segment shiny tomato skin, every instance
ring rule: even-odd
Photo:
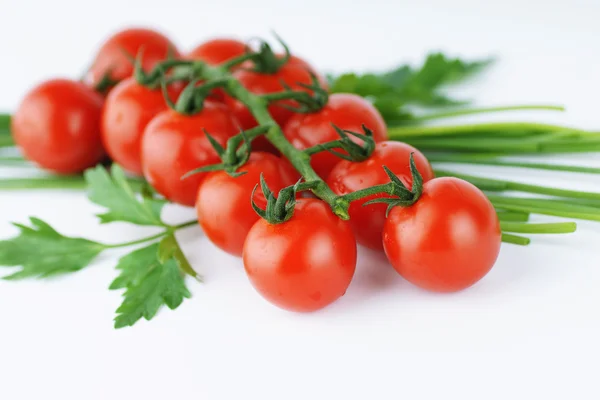
[[[493,266],[499,254],[501,243],[501,231],[497,215],[494,208],[483,192],[470,183],[453,177],[435,178],[425,184],[423,193],[417,202],[409,207],[396,207],[392,209],[384,227],[383,240],[386,256],[400,275],[420,288],[437,292],[455,292],[469,287],[477,282],[487,274]]]
[[[319,310],[332,303],[345,293],[352,279],[356,265],[357,254],[356,243],[350,225],[333,214],[327,204],[317,199],[299,199],[292,218],[284,223],[272,224],[263,219],[259,219],[249,232],[244,245],[243,258],[244,266],[250,281],[254,287],[263,297],[276,306],[290,311],[307,312]]]
[[[60,174],[71,174],[78,173],[95,165],[103,159],[105,155],[101,140],[100,123],[103,101],[103,97],[81,82],[65,79],[53,79],[40,84],[31,90],[24,98],[12,118],[11,131],[14,139],[24,156],[44,169]]]
[[[147,124],[159,113],[168,109],[168,106],[161,89],[150,89],[138,84],[135,78],[131,77],[122,81],[112,89],[106,98],[102,116],[102,139],[107,152],[111,158],[129,172],[141,176],[143,173],[141,159],[141,138]],[[169,97],[175,102],[183,87],[171,85],[168,89]]]
[[[182,180],[183,175],[196,168],[221,162],[216,152],[211,145],[204,132],[204,128],[224,147],[228,139],[239,132],[238,125],[234,118],[225,105],[215,102],[205,101],[204,108],[200,113],[190,116],[183,115],[169,109],[160,113],[147,125],[142,138],[141,155],[144,177],[159,193],[169,200],[187,206],[194,206],[200,184],[208,173],[199,173]]]
[[[131,76],[134,71],[133,65],[126,54],[136,57],[141,49],[143,49],[143,55],[142,64],[144,71],[149,71],[158,63],[164,60],[168,57],[170,52],[175,57],[179,57],[179,53],[175,45],[163,34],[154,30],[141,28],[131,28],[117,32],[105,41],[100,48],[97,53],[94,61],[86,76],[85,81],[91,86],[96,86],[103,78],[107,74],[113,81],[119,81]]]
[[[370,187],[387,183],[391,181],[383,169],[384,164],[406,185],[408,189],[412,189],[412,179],[409,166],[410,154],[413,153],[415,163],[425,182],[434,178],[434,173],[430,164],[424,155],[412,146],[401,142],[391,141],[378,142],[374,151],[368,160],[361,162],[353,162],[345,160],[339,161],[329,175],[327,182],[331,189],[338,195],[343,195]],[[381,203],[362,206],[365,202],[377,198],[391,197],[384,194],[377,194],[352,202],[349,209],[350,221],[358,243],[375,250],[383,250],[382,235],[387,205]]]
[[[208,175],[200,186],[196,202],[196,209],[199,222],[206,236],[219,248],[235,256],[241,256],[245,239],[250,229],[260,218],[253,209],[250,201],[254,187],[260,182],[260,174],[262,173],[271,190],[276,194],[283,188],[294,184],[299,178],[298,174],[278,157],[270,153],[258,152],[253,152],[249,160],[238,172],[245,172],[244,175],[234,178],[223,171],[212,172]],[[266,199],[259,188],[254,195],[254,202],[262,209],[266,209]]]
[[[214,38],[199,45],[185,56],[189,59],[203,61],[210,65],[217,65],[243,55],[246,53],[246,45],[245,43],[235,39],[225,38]]]
[[[297,149],[305,149],[320,144],[339,139],[339,135],[331,125],[332,123],[344,130],[348,130],[358,133],[363,133],[362,124],[373,131],[373,137],[376,143],[387,139],[387,127],[381,115],[373,105],[360,96],[353,94],[340,93],[330,95],[328,104],[321,110],[315,113],[293,115],[284,127],[284,134]],[[314,155],[311,159],[312,168],[325,180],[335,165],[339,162],[340,158],[326,151]]]

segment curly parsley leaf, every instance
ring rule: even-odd
[[[117,310],[117,316],[115,320],[115,328],[121,328],[133,325],[142,318],[150,321],[164,304],[171,309],[177,308],[186,297],[190,299],[191,295],[185,284],[185,276],[179,266],[174,254],[164,260],[159,258],[161,244],[154,243],[151,245],[138,250],[120,259],[118,267],[121,271],[121,275],[111,284],[111,289],[126,287],[123,303]]]
[[[415,105],[428,107],[451,106],[464,105],[468,101],[452,98],[442,93],[441,89],[446,85],[459,82],[480,71],[490,64],[492,60],[481,60],[469,62],[456,58],[450,58],[441,53],[433,53],[428,55],[423,65],[418,68],[414,68],[408,65],[403,65],[393,70],[377,74],[373,73],[361,74],[349,73],[334,77],[330,77],[330,89],[332,93],[354,93],[371,99],[373,103],[379,110],[388,124],[397,124],[410,120],[414,116],[404,107],[408,105]]]
[[[13,267],[22,267],[19,271],[5,277],[2,279],[14,280],[33,277],[44,278],[79,271],[91,263],[107,246],[100,243],[81,238],[75,238],[62,235],[45,222],[37,218],[30,217],[31,225],[13,224],[20,229],[20,234],[12,239],[0,241],[0,266]]]
[[[85,178],[88,185],[88,198],[93,202],[107,208],[108,212],[98,215],[102,223],[120,221],[133,223],[138,225],[161,226],[165,226],[160,217],[162,208],[166,203],[166,201],[147,196],[140,197],[134,192],[123,171],[118,165],[113,164],[109,173],[103,166],[99,166],[86,170],[85,174]]]

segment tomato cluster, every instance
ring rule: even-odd
[[[492,267],[500,250],[501,232],[494,208],[479,190],[467,182],[452,178],[437,178],[424,154],[404,143],[387,141],[387,127],[381,115],[368,100],[353,94],[330,94],[327,103],[320,110],[300,113],[289,98],[270,102],[268,112],[281,127],[284,136],[296,149],[305,150],[339,139],[339,131],[362,132],[363,125],[372,133],[375,149],[365,160],[345,160],[325,150],[311,155],[310,164],[336,195],[343,196],[391,181],[384,166],[408,189],[420,184],[409,166],[411,156],[422,179],[422,192],[414,204],[387,209],[386,204],[368,202],[393,197],[385,192],[371,194],[349,204],[350,221],[341,220],[324,200],[299,196],[289,218],[274,222],[260,217],[253,207],[271,208],[274,197],[256,190],[261,175],[275,194],[303,178],[264,136],[257,137],[248,160],[238,169],[235,177],[226,171],[203,172],[181,179],[188,171],[222,162],[214,143],[224,147],[233,136],[258,125],[251,110],[235,96],[224,92],[205,100],[198,113],[182,113],[172,107],[184,90],[182,82],[165,83],[164,87],[149,87],[136,79],[131,59],[140,55],[141,66],[146,72],[165,59],[201,60],[214,66],[248,54],[248,45],[234,39],[216,39],[203,43],[187,54],[180,52],[167,37],[149,29],[130,29],[115,34],[100,49],[83,82],[60,79],[48,81],[34,88],[23,100],[12,121],[13,137],[25,156],[43,168],[58,174],[76,174],[108,158],[134,175],[142,176],[166,199],[187,206],[195,206],[199,222],[207,237],[222,250],[243,258],[246,272],[255,289],[271,302],[287,310],[314,311],[332,303],[346,292],[356,268],[357,243],[384,252],[398,273],[416,285],[429,290],[445,292],[464,289],[481,279]],[[232,67],[232,75],[250,94],[261,95],[289,90],[311,92],[310,85],[316,80],[326,89],[326,82],[310,64],[296,56],[278,54],[274,58],[282,62],[273,72],[256,71],[247,63]]]

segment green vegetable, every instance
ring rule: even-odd
[[[191,296],[185,282],[186,274],[200,280],[183,253],[174,235],[177,230],[197,224],[196,220],[178,225],[168,225],[161,220],[160,213],[166,201],[156,198],[145,186],[141,186],[141,195],[134,191],[120,167],[114,165],[109,172],[101,166],[88,170],[85,175],[89,200],[105,208],[107,212],[97,215],[102,223],[123,222],[163,228],[160,233],[133,241],[115,244],[106,244],[86,239],[63,236],[41,219],[31,218],[31,226],[15,224],[20,230],[20,235],[0,242],[0,266],[21,268],[3,279],[18,279],[34,277],[43,278],[78,271],[91,264],[100,253],[106,250],[146,244],[146,247],[136,249],[121,258],[116,266],[121,274],[110,284],[110,289],[125,289],[123,304],[118,308],[115,323],[116,328],[132,325],[141,318],[152,319],[163,305],[173,309],[178,307],[184,299]],[[79,181],[73,177],[73,182]]]
[[[453,98],[443,94],[441,89],[446,85],[459,82],[488,66],[492,60],[480,60],[468,62],[455,58],[450,58],[440,53],[433,53],[428,55],[422,66],[415,68],[408,65],[403,65],[393,70],[378,74],[370,73],[361,75],[354,73],[347,73],[330,79],[330,89],[332,93],[340,92],[353,93],[373,99],[374,104],[382,114],[387,123],[393,125],[403,123],[414,118],[413,114],[403,107],[407,105],[416,105],[430,107],[465,105],[468,101]]]

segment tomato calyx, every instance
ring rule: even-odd
[[[386,218],[394,207],[398,206],[407,207],[416,203],[421,196],[423,191],[423,179],[421,174],[417,169],[412,152],[410,155],[410,168],[412,179],[412,187],[410,191],[403,182],[390,170],[385,165],[383,167],[391,182],[387,185],[390,185],[390,194],[396,197],[388,198],[379,198],[368,201],[362,205],[365,206],[370,204],[381,203],[388,204],[388,207],[386,211]]]
[[[254,65],[251,69],[252,71],[265,74],[275,74],[290,60],[291,54],[288,46],[277,34],[273,34],[284,50],[284,56],[280,57],[274,52],[270,45],[266,41],[262,40],[259,41],[260,44],[259,49],[251,59]]]
[[[112,87],[116,86],[119,82],[119,80],[116,80],[111,77],[111,72],[109,69],[102,77],[98,82],[98,83],[93,86],[93,89],[97,92],[104,95],[108,93]]]
[[[254,195],[259,185],[257,184],[252,191],[251,200],[252,207],[257,214],[271,224],[278,224],[288,221],[293,215],[296,202],[296,195],[299,190],[301,183],[300,179],[295,185],[284,188],[279,191],[278,197],[270,190],[266,182],[262,173],[260,174],[260,186],[267,203],[266,207],[263,211],[254,201]]]
[[[296,85],[309,91],[298,90],[294,90],[284,81],[280,82],[284,90],[280,92],[268,93],[260,96],[269,103],[277,102],[278,106],[296,113],[314,113],[319,111],[328,104],[329,94],[322,85],[317,76],[313,72],[309,71],[311,79],[311,83],[307,84],[300,82],[296,82]],[[291,100],[296,101],[297,105],[284,104],[278,103],[282,100]]]
[[[252,151],[251,144],[252,140],[261,135],[265,134],[272,125],[266,124],[245,131],[243,130],[238,134],[228,139],[226,147],[222,146],[208,131],[204,130],[204,132],[212,146],[222,160],[221,163],[206,166],[192,170],[183,175],[181,179],[184,179],[195,174],[199,173],[223,170],[232,177],[237,177],[246,173],[244,172],[237,172],[249,159]]]
[[[364,161],[369,158],[375,149],[376,145],[374,140],[372,131],[363,124],[362,127],[364,134],[360,134],[349,130],[343,130],[333,123],[331,124],[341,139],[324,143],[305,149],[304,152],[310,156],[323,151],[326,151],[342,159],[354,162]],[[363,142],[362,144],[357,143],[351,139],[348,134]],[[346,152],[346,154],[333,149],[340,148]]]

